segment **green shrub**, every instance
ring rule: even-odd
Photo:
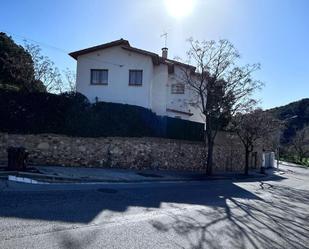
[[[47,93],[28,93],[5,90],[0,90],[0,130],[4,132],[29,134],[46,133],[50,133],[63,134],[73,136],[96,137],[118,136],[125,137],[139,137],[146,136],[201,141],[203,138],[204,125],[199,123],[167,117],[158,116],[150,110],[142,107],[114,103],[100,102],[94,104],[90,104],[86,97],[79,93],[66,93],[58,95]]]

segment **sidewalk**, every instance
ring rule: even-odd
[[[302,175],[309,175],[309,167],[308,167],[301,165],[291,163],[280,161],[279,168],[278,170],[281,171],[297,174]]]
[[[114,169],[81,167],[42,166],[37,166],[35,167],[40,173],[6,172],[1,172],[2,178],[4,178],[11,175],[23,178],[27,178],[45,183],[127,183],[150,182],[186,181],[212,180],[235,179],[244,179],[262,177],[265,176],[255,171],[251,171],[249,177],[247,177],[240,173],[231,172],[227,173],[215,174],[210,177],[206,176],[205,173],[177,171],[172,171],[140,170]]]
[[[309,167],[303,165],[287,162],[283,161],[279,161],[279,164],[285,166],[296,167],[298,168],[309,169]],[[275,160],[275,165],[277,165],[277,160]]]
[[[240,178],[245,178],[241,173],[232,172],[224,173],[217,173],[210,177],[206,177],[205,173],[183,171],[147,170],[114,169],[106,168],[66,167],[48,166],[40,166],[36,167],[40,172],[45,174],[77,179],[81,182],[89,181],[96,182],[94,181],[102,182],[131,182],[174,181],[185,181],[210,180]],[[251,171],[249,177],[260,177],[264,175],[254,171]]]
[[[41,166],[36,167],[39,171],[45,175],[51,175],[65,178],[70,179],[74,179],[80,182],[132,182],[155,181],[164,181],[179,180],[194,179],[198,179],[203,175],[198,173],[178,172],[165,171],[143,170],[118,169],[100,168],[78,167]]]

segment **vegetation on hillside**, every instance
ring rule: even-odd
[[[309,125],[309,98],[305,98],[307,99],[302,99],[298,101],[290,103],[286,105],[267,110],[266,112],[270,113],[271,114],[276,118],[277,118],[285,123],[285,127],[283,131],[282,138],[281,142],[284,144],[291,143],[297,132],[297,131],[301,130],[308,125]]]
[[[274,108],[266,111],[271,114],[275,117],[284,122],[284,127],[282,132],[281,141],[281,156],[282,158],[291,162],[297,163],[309,166],[309,114],[309,98],[305,98],[295,102],[290,103],[284,106]]]

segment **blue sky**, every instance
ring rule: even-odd
[[[189,48],[186,39],[190,37],[201,40],[205,40],[225,38],[233,42],[240,52],[244,63],[250,63],[261,62],[262,70],[256,73],[255,77],[265,83],[265,87],[257,96],[262,100],[261,107],[268,108],[285,104],[309,96],[309,0],[193,0],[193,6],[191,12],[182,17],[175,17],[167,7],[165,0],[66,0],[9,0],[1,0],[0,31],[5,31],[13,37],[18,43],[22,43],[24,37],[40,42],[44,54],[48,55],[57,65],[61,69],[70,68],[75,69],[76,62],[65,53],[121,38],[128,39],[133,46],[159,53],[165,41],[159,36],[164,32],[168,32],[169,57],[185,57],[185,51]],[[54,48],[61,48],[61,51]]]

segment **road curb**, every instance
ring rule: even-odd
[[[110,181],[92,182],[58,183],[37,183],[33,184],[28,181],[27,183],[22,182],[10,181],[6,181],[6,188],[1,190],[4,192],[36,192],[55,191],[59,191],[90,190],[94,190],[99,188],[103,186],[105,187],[112,188],[116,186],[125,186],[137,184],[152,184],[159,183],[157,184],[180,183],[186,183],[203,182],[221,180],[226,180],[245,181],[249,179],[254,181],[261,180],[266,180],[271,179],[271,175],[266,175],[259,177],[252,177],[239,179],[231,177],[222,177],[203,179],[172,179],[150,180],[128,181]]]

